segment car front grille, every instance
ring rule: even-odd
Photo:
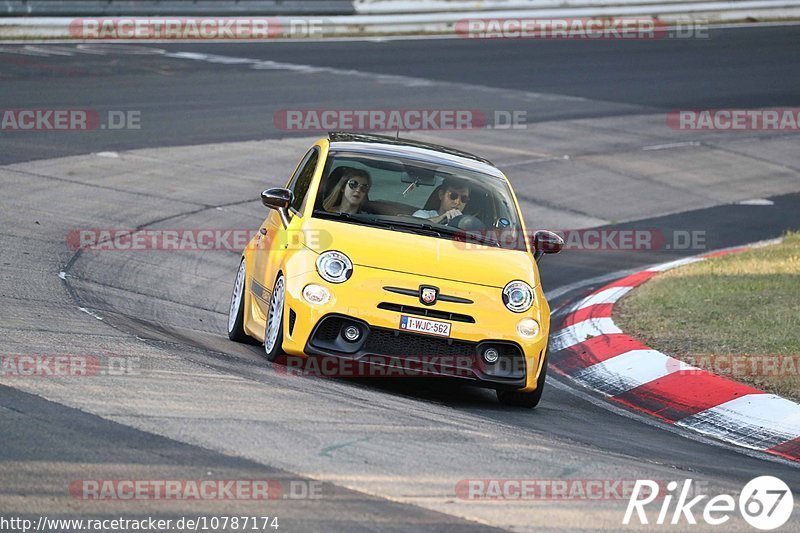
[[[400,313],[422,316],[431,318],[470,323],[475,323],[475,319],[469,315],[449,312],[428,308],[418,307],[386,302],[380,302],[377,307],[381,309],[393,311]]]
[[[475,354],[475,345],[472,343],[435,337],[419,334],[400,332],[378,328],[372,328],[363,349],[368,353],[377,355],[422,357],[429,356],[465,356],[470,357]]]

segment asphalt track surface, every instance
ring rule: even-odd
[[[611,116],[651,109],[800,106],[800,66],[795,44],[800,40],[800,26],[764,29],[711,30],[707,39],[636,41],[576,41],[464,40],[298,43],[157,44],[145,47],[287,63],[453,83],[454,87],[445,93],[427,93],[423,87],[411,91],[384,84],[376,76],[353,77],[351,84],[331,84],[325,73],[302,80],[287,79],[278,73],[264,84],[262,72],[225,68],[215,63],[178,61],[156,55],[114,54],[109,57],[90,53],[68,56],[52,53],[0,54],[0,80],[3,84],[1,105],[16,108],[71,106],[104,110],[136,110],[142,112],[143,128],[67,138],[60,134],[27,132],[24,137],[5,137],[0,164],[104,150],[279,138],[288,134],[272,125],[272,114],[281,109],[323,108],[327,100],[344,109],[380,109],[389,101],[394,109],[436,108],[498,110],[525,109],[529,123],[578,117]],[[590,100],[565,100],[545,106],[511,104],[495,92],[482,97],[458,91],[459,84],[563,95]],[[109,49],[101,43],[88,49]]]
[[[113,54],[2,53],[2,108],[54,108],[137,109],[151,122],[143,130],[79,135],[31,132],[0,136],[0,165],[93,152],[287,137],[296,134],[278,130],[269,122],[276,110],[301,107],[386,108],[424,107],[514,109],[489,91],[482,102],[458,93],[459,84],[564,95],[571,98],[529,108],[530,123],[686,107],[800,106],[800,61],[796,52],[800,27],[722,31],[712,39],[629,43],[417,41],[347,43],[193,44],[152,45],[169,53],[187,52],[320,67],[303,78],[291,78],[278,68],[268,82],[244,66],[175,59],[160,53]],[[467,442],[493,437],[509,444],[494,456],[473,449],[468,457],[450,460],[456,470],[463,460],[483,465],[480,471],[501,478],[631,478],[661,475],[665,480],[692,477],[730,492],[757,475],[776,475],[798,490],[800,471],[791,464],[689,437],[642,416],[608,408],[601,399],[553,379],[541,405],[535,412],[500,408],[487,391],[441,384],[349,381],[293,382],[282,391],[257,348],[228,344],[222,332],[194,331],[178,310],[161,307],[149,294],[175,295],[160,272],[138,277],[137,305],[123,308],[111,280],[126,269],[117,262],[61,250],[58,267],[80,280],[58,289],[71,305],[101,310],[129,350],[168,349],[173,365],[199,364],[237,380],[260,384],[263,403],[293,412],[299,426],[313,419],[314,405],[334,413],[345,447],[386,428],[364,426],[371,415],[390,427],[400,412],[409,431],[391,432],[394,467],[418,475],[416,464],[443,472],[449,461],[423,457],[427,450],[465,449],[449,423],[459,423]],[[99,507],[63,499],[65,483],[73,479],[198,479],[207,471],[225,479],[304,479],[302,475],[276,466],[284,459],[262,450],[259,460],[248,459],[260,445],[216,419],[225,445],[198,445],[195,438],[167,438],[134,423],[135,409],[119,422],[27,393],[7,381],[0,385],[3,444],[0,448],[4,485],[0,494],[0,512],[33,516],[50,509],[53,516],[177,516],[189,514],[255,514],[247,502],[201,503],[132,507],[123,503]],[[413,505],[328,483],[320,500],[275,500],[267,508],[282,519],[283,530],[479,530],[508,522],[470,511],[440,512],[423,503]],[[710,248],[721,248],[779,236],[787,229],[800,227],[800,193],[775,196],[771,207],[720,205],[617,224],[609,228],[703,229]],[[560,295],[551,302],[554,309],[601,284],[596,278],[690,254],[663,250],[651,252],[578,253],[546,258],[542,265],[543,284]],[[4,216],[5,268],[30,271],[30,283],[37,286],[44,259],[33,247],[29,253],[11,249],[29,229]],[[541,507],[559,520],[550,529],[600,527],[585,502]],[[5,318],[25,323],[12,306],[33,303],[8,274],[1,283]],[[88,333],[30,329],[31,351],[53,342],[80,344]],[[420,86],[414,90],[381,82],[382,75],[453,83],[450,95]],[[356,71],[350,83],[325,84],[325,68]],[[112,211],[119,192],[87,188]],[[356,477],[372,458],[368,455],[344,466]],[[45,224],[70,226],[53,207]],[[201,275],[206,267],[199,257],[184,268]],[[31,177],[41,201],[58,203]],[[4,191],[3,204],[9,214],[18,199]],[[249,219],[239,213],[227,214],[231,228]],[[162,415],[179,418],[182,412],[167,404]],[[293,432],[291,418],[277,429]],[[119,212],[118,225],[126,225],[125,210]],[[136,387],[136,382],[120,381],[119,387]],[[7,191],[17,191],[20,184],[8,182]],[[143,346],[131,348],[131,333]],[[83,283],[92,276],[107,283]],[[500,513],[523,513],[518,506]],[[224,403],[225,389],[220,387],[218,401]],[[176,376],[176,389],[188,385]],[[338,404],[359,408],[336,411]],[[218,310],[208,313],[222,323]],[[298,427],[298,435],[313,434]]]

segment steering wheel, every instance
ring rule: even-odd
[[[453,227],[466,231],[478,231],[486,229],[486,225],[479,219],[471,215],[464,215],[462,214],[450,220],[447,225]]]

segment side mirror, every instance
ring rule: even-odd
[[[564,241],[560,236],[553,232],[545,230],[535,232],[534,237],[534,259],[538,262],[543,254],[552,254],[559,253],[562,249],[564,245]]]
[[[284,227],[287,227],[289,223],[288,213],[288,209],[294,198],[292,191],[284,188],[271,188],[263,191],[261,194],[262,203],[268,208],[277,210],[279,213]]]

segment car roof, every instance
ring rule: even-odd
[[[344,132],[329,132],[328,137],[331,144],[331,150],[350,150],[400,156],[407,156],[433,163],[445,165],[452,165],[479,172],[497,178],[504,179],[502,172],[489,160],[467,152],[431,143],[397,138],[381,135]]]

